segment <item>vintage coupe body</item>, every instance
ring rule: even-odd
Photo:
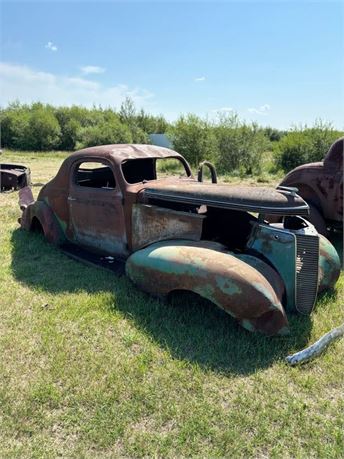
[[[21,227],[28,230],[41,230],[48,241],[57,245],[72,244],[93,252],[123,260],[127,275],[140,288],[154,295],[163,296],[175,291],[188,290],[208,299],[238,320],[246,329],[271,335],[288,333],[287,311],[309,314],[313,308],[319,291],[333,287],[339,275],[340,266],[337,253],[329,241],[317,233],[313,226],[302,217],[308,215],[308,205],[292,190],[222,185],[200,182],[195,179],[187,162],[181,155],[170,149],[146,145],[108,145],[88,148],[74,153],[65,160],[55,178],[43,187],[35,202],[29,187],[20,191]],[[269,224],[264,218],[264,214],[273,214],[284,217],[283,223]],[[212,180],[216,183],[216,174],[212,169]],[[174,175],[166,175],[165,170],[174,171]]]
[[[309,204],[310,210],[310,214],[308,218],[320,233],[326,235],[329,227],[343,231],[343,167],[344,145],[344,136],[333,143],[323,161],[301,165],[288,173],[280,184],[281,186],[298,187],[298,194]]]

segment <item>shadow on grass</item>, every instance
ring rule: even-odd
[[[90,294],[101,292],[111,293],[111,299],[106,306],[111,310],[118,310],[135,323],[138,328],[151,337],[161,347],[168,350],[174,358],[199,364],[204,368],[226,374],[250,374],[260,369],[268,367],[274,362],[285,357],[289,353],[304,347],[308,341],[311,328],[311,317],[296,315],[290,316],[291,336],[267,338],[261,335],[247,332],[241,327],[232,318],[209,302],[192,294],[185,293],[172,297],[168,302],[157,300],[135,288],[125,276],[116,277],[111,273],[95,267],[91,267],[70,259],[55,248],[44,241],[41,236],[19,230],[12,234],[12,270],[16,279],[38,291],[42,290],[52,294],[86,292]]]

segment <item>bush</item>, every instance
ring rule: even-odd
[[[150,142],[150,140],[148,134],[142,130],[142,129],[135,125],[131,126],[128,126],[131,133],[132,141],[133,143],[140,144],[149,144]]]
[[[15,103],[10,105],[7,109],[2,111],[1,116],[2,144],[4,147],[15,148],[21,150],[40,150],[53,149],[57,147],[60,141],[61,130],[58,122],[53,112],[52,107],[43,105],[39,103],[34,104],[30,106]]]
[[[271,127],[267,127],[265,128],[264,129],[264,133],[268,138],[271,142],[276,142],[280,140],[281,140],[282,137],[288,133],[286,131],[282,131]]]
[[[82,148],[91,146],[111,144],[122,143],[132,143],[132,136],[128,126],[124,125],[117,119],[113,119],[110,121],[103,121],[97,125],[85,127],[80,129],[78,135],[78,142],[77,147]]]
[[[218,155],[216,164],[219,171],[223,173],[233,172],[235,170],[243,174],[261,173],[263,153],[270,148],[270,143],[263,131],[255,124],[248,125],[239,121],[237,115],[229,115],[225,116],[221,116],[215,126],[215,134],[217,139],[218,151]]]
[[[1,146],[4,147],[18,149],[27,149],[27,141],[26,137],[29,123],[30,115],[29,108],[26,106],[21,106],[17,103],[13,103],[5,110],[1,110]]]
[[[25,149],[38,150],[47,150],[56,148],[60,142],[61,129],[57,120],[52,110],[46,109],[40,104],[36,104],[32,107],[26,134],[27,144]]]
[[[277,166],[287,172],[302,164],[319,161],[323,159],[331,144],[338,138],[343,135],[340,131],[334,130],[331,124],[317,121],[313,127],[309,128],[307,126],[294,129],[281,139],[276,148],[276,160]]]
[[[81,127],[81,123],[84,117],[80,116],[81,114],[78,107],[60,107],[55,110],[55,115],[59,123],[61,131],[60,142],[58,148],[62,150],[74,150],[77,140],[78,133]]]
[[[166,132],[168,128],[168,123],[162,115],[157,116],[153,116],[148,114],[142,109],[135,117],[135,122],[138,127],[148,134],[162,134]]]
[[[173,126],[168,129],[167,134],[173,145],[174,149],[180,153],[193,165],[198,165],[202,160],[206,159],[216,161],[217,151],[217,142],[211,125],[206,121],[194,115],[189,114],[185,117],[181,116]]]

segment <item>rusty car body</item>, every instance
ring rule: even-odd
[[[237,319],[246,329],[271,335],[288,333],[287,311],[298,311],[307,315],[312,311],[319,290],[333,287],[339,275],[340,266],[337,252],[326,238],[320,237],[312,225],[303,218],[308,215],[308,205],[293,190],[223,185],[199,182],[193,177],[189,164],[181,155],[170,149],[148,145],[107,145],[81,150],[66,158],[56,176],[42,188],[35,202],[29,187],[20,190],[21,227],[28,230],[41,230],[48,241],[58,245],[71,244],[111,257],[124,260],[127,275],[140,289],[155,295],[164,296],[174,291],[189,290],[211,301]],[[161,175],[159,164],[178,163],[177,176]],[[283,223],[269,224],[264,218],[264,214],[273,214],[284,217]]]
[[[324,161],[305,164],[294,169],[287,174],[281,183],[280,186],[297,187],[298,193],[310,205],[310,214],[308,218],[321,234],[326,235],[328,226],[343,231],[343,168],[344,146],[344,136],[333,143],[323,160]]]
[[[17,190],[30,185],[30,169],[23,165],[11,164],[0,163],[0,192],[3,191]]]

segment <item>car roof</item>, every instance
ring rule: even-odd
[[[124,160],[148,158],[165,158],[173,156],[174,157],[182,157],[180,154],[168,148],[153,145],[135,144],[113,144],[109,145],[105,145],[86,148],[73,153],[70,157],[74,159],[77,157],[84,158],[88,156],[92,157],[96,156],[111,159],[118,163],[124,162]]]

